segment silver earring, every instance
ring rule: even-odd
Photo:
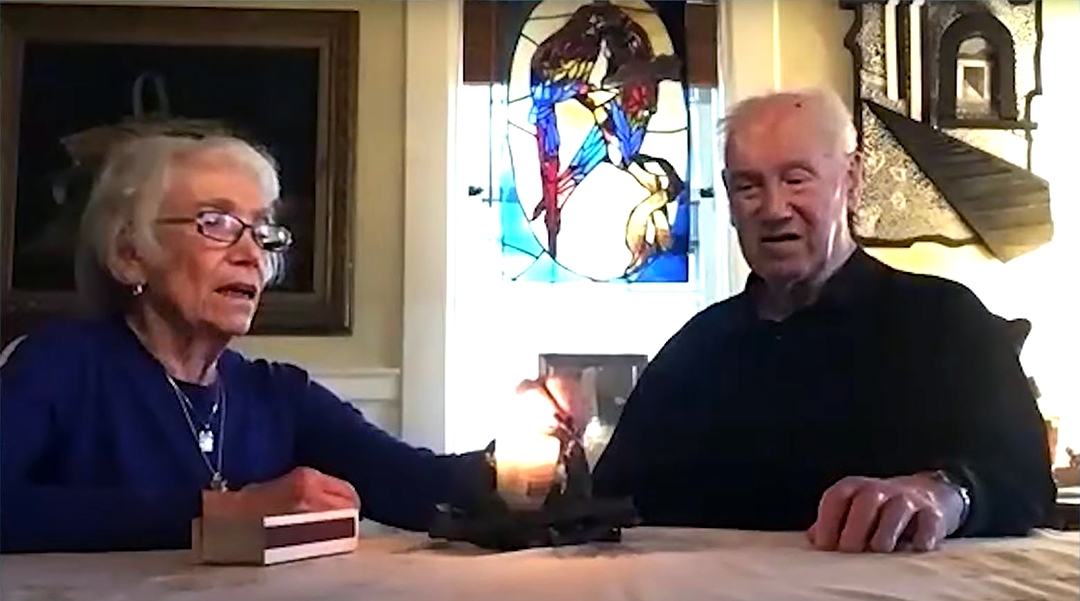
[[[139,296],[143,293],[145,288],[144,284],[140,283],[135,285],[132,291],[133,296]]]

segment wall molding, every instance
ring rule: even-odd
[[[400,402],[400,370],[396,368],[371,367],[334,370],[315,370],[311,372],[312,378],[345,400],[355,400],[367,402]]]
[[[395,436],[402,435],[401,370],[396,368],[374,367],[366,367],[338,370],[318,370],[310,372],[312,379],[324,386],[344,401],[348,402],[363,413],[366,419]]]

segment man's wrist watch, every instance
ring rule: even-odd
[[[926,472],[928,477],[953,489],[962,500],[962,509],[958,521],[957,530],[960,530],[964,525],[970,513],[971,505],[971,497],[969,489],[958,479],[954,477],[947,471],[942,469]]]

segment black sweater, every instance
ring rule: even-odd
[[[1044,426],[1016,354],[996,320],[967,288],[948,280],[899,272],[858,251],[825,285],[817,303],[780,322],[758,320],[749,291],[762,283],[752,275],[745,292],[702,311],[668,342],[645,370],[595,471],[595,488],[598,495],[631,495],[648,524],[776,530],[803,529],[813,524],[822,492],[845,476],[887,477],[943,468],[967,483],[972,496],[972,511],[958,535],[1018,535],[1041,523],[1055,496]]]

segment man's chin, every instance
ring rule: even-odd
[[[779,285],[792,284],[807,279],[810,271],[803,262],[790,260],[786,261],[771,260],[756,262],[759,264],[750,266],[755,274],[770,284]]]

